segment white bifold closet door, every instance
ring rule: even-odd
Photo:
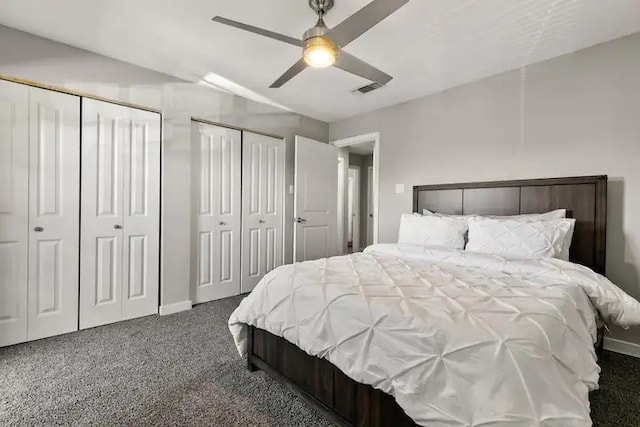
[[[80,148],[79,125],[80,101],[78,97],[0,80],[0,346],[16,343],[77,330],[78,270],[78,246],[79,152]]]
[[[243,149],[242,220],[242,277],[241,292],[250,292],[264,275],[283,263],[283,224],[284,160],[284,140],[246,131],[243,134]]]
[[[159,243],[160,137],[161,119],[159,114],[138,109],[84,98],[82,109],[82,179],[80,293],[80,329],[157,313],[159,282]]]
[[[197,218],[196,223],[197,237],[194,241],[194,251],[196,255],[193,259],[192,269],[195,282],[195,302],[200,303],[240,294],[240,288],[241,180],[241,131],[194,121],[192,123],[193,182]]]
[[[30,92],[30,121],[29,144],[30,153],[29,172],[29,240],[28,341],[78,330],[78,274],[79,252],[80,136],[80,97],[34,88]]]
[[[27,335],[28,245],[28,200],[29,158],[28,154],[29,110],[29,87],[0,80],[0,346],[26,341]]]

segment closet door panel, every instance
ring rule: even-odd
[[[243,223],[242,292],[250,292],[267,272],[282,264],[283,249],[282,244],[283,237],[282,232],[283,228],[284,142],[280,139],[244,131],[243,136]]]
[[[124,174],[123,185],[124,209],[123,236],[123,318],[127,319],[157,313],[158,308],[159,274],[159,217],[160,207],[159,203],[160,183],[160,136],[161,120],[159,114],[140,110],[128,109],[131,117],[126,126],[127,136],[123,152]]]
[[[214,267],[217,274],[218,290],[213,297],[217,299],[239,294],[240,288],[240,245],[241,223],[241,134],[236,130],[222,129],[223,136],[217,138],[219,144],[216,151],[218,158],[215,164],[219,170],[214,175],[218,179],[214,187],[216,196],[214,200],[214,208],[218,218],[217,229],[214,233],[214,239],[216,251]]]
[[[284,141],[274,138],[269,138],[266,148],[266,156],[264,201],[264,213],[263,217],[265,232],[264,250],[265,256],[265,274],[283,264],[283,200],[284,178],[283,174],[284,168]]]
[[[279,252],[281,256],[281,245],[278,244],[278,232],[277,228],[266,228],[265,249],[265,274],[282,264],[279,254]]]
[[[122,228],[124,224],[123,203],[123,150],[130,138],[128,122],[130,122],[128,108],[85,98],[82,102],[82,164],[80,258],[80,329],[118,321],[122,319]]]
[[[30,151],[29,232],[28,339],[32,340],[77,330],[78,320],[79,206],[80,97],[36,88],[30,88]]]
[[[261,215],[263,206],[262,201],[264,157],[264,147],[260,142],[260,138],[245,131],[243,142],[243,202],[242,245],[243,249],[242,260],[242,282],[241,289],[242,293],[249,292],[255,287],[265,271],[264,260],[264,253],[262,249],[264,237]]]
[[[0,346],[26,341],[27,337],[28,229],[28,110],[29,91],[27,86],[0,80],[0,273]]]
[[[239,131],[198,122],[192,122],[194,175],[193,182],[197,196],[197,219],[196,224],[197,238],[195,263],[192,267],[195,274],[195,301],[199,303],[239,294],[240,290],[240,244],[241,210],[240,184],[241,176],[241,135]]]

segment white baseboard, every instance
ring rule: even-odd
[[[176,313],[183,311],[190,310],[192,307],[192,301],[189,300],[167,305],[159,306],[159,315],[168,315]]]
[[[633,343],[613,338],[608,337],[604,337],[604,349],[615,352],[635,357],[640,358],[640,345]]]

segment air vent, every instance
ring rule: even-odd
[[[368,85],[359,88],[352,91],[353,94],[365,94],[383,87],[383,85],[375,82]]]

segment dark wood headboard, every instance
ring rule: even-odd
[[[424,208],[434,212],[451,214],[510,215],[533,213],[541,213],[556,209],[565,208],[568,216],[577,220],[570,251],[570,260],[588,267],[601,274],[605,274],[606,246],[607,175],[540,179],[413,186],[413,211],[421,213]]]

